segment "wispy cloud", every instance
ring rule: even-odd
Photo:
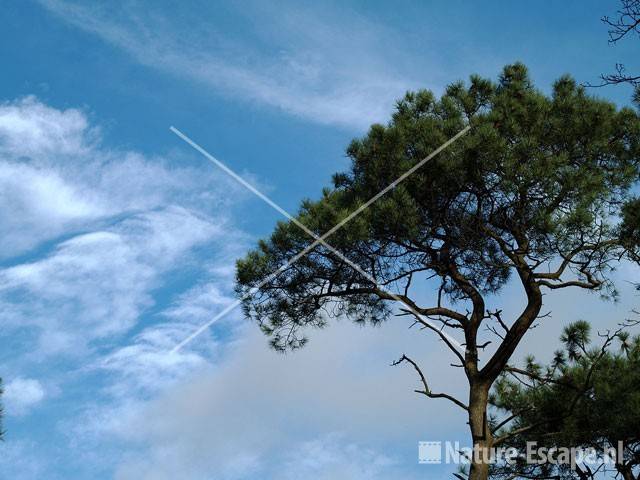
[[[99,130],[79,109],[58,110],[31,97],[0,105],[0,218],[3,228],[0,274],[0,330],[4,348],[2,376],[8,380],[4,397],[7,424],[30,421],[30,414],[69,401],[88,417],[61,416],[54,419],[61,426],[73,462],[86,459],[92,476],[98,469],[110,470],[122,449],[101,459],[94,457],[109,441],[97,440],[89,449],[75,443],[84,431],[96,433],[92,422],[101,419],[101,429],[114,429],[145,407],[147,401],[197,371],[208,367],[218,344],[213,335],[204,335],[194,347],[172,355],[169,349],[193,330],[215,307],[231,302],[233,261],[246,246],[247,238],[233,223],[230,212],[244,195],[206,165],[186,166],[185,158],[171,159],[109,148],[102,144]],[[13,437],[7,451],[28,459],[19,440]],[[55,437],[56,455],[65,455],[59,437]],[[37,455],[46,468],[46,455]],[[34,478],[27,469],[21,478]]]
[[[139,153],[105,148],[101,143],[99,128],[92,125],[83,111],[75,109],[59,110],[28,97],[0,105],[0,221],[4,228],[0,243],[0,259],[6,264],[0,271],[0,304],[3,314],[0,320],[4,335],[19,332],[28,332],[26,358],[61,355],[82,358],[88,354],[93,341],[125,334],[139,322],[142,314],[155,304],[154,290],[163,286],[168,273],[192,272],[193,282],[214,278],[207,262],[195,261],[194,249],[207,246],[211,257],[229,256],[231,250],[237,251],[243,241],[229,218],[228,210],[242,195],[211,171],[172,163],[165,158],[149,158]],[[194,320],[174,318],[174,338],[186,334]],[[138,337],[148,347],[151,337],[144,333]],[[138,356],[149,361],[148,351],[141,349]],[[122,359],[138,350],[130,350],[119,353]],[[16,365],[22,356],[14,355],[11,361]]]
[[[235,187],[219,180],[215,172],[206,169],[207,175],[201,175],[206,165],[198,168],[172,164],[166,158],[145,156],[137,152],[112,150],[101,145],[98,127],[90,125],[86,114],[78,109],[58,110],[42,103],[32,96],[0,105],[0,190],[2,198],[0,205],[0,223],[4,226],[0,241],[0,260],[24,253],[44,242],[53,240],[62,235],[92,230],[128,215],[133,215],[173,205],[181,205],[192,212],[200,212],[206,204],[218,217],[215,223],[222,225],[225,221],[221,216],[232,203],[234,198],[243,198]],[[159,215],[153,215],[147,218],[160,223]],[[225,195],[221,194],[221,184],[225,186]],[[123,228],[133,225],[131,221]]]
[[[211,90],[237,99],[277,108],[288,113],[316,122],[363,129],[372,123],[385,121],[395,100],[418,83],[395,68],[404,54],[402,49],[395,45],[396,32],[370,21],[348,9],[309,9],[305,11],[283,3],[268,9],[256,2],[230,11],[203,2],[195,6],[176,7],[171,17],[134,2],[128,2],[116,11],[111,7],[58,0],[42,0],[42,4],[61,18],[79,28],[92,33],[127,52],[140,63],[190,79]],[[245,36],[238,35],[238,30],[244,31]]]
[[[5,387],[4,398],[8,414],[13,415],[22,415],[39,403],[45,398],[45,391],[41,383],[35,379],[17,377],[8,382]]]
[[[149,290],[159,285],[160,274],[174,267],[174,262],[191,248],[224,233],[209,220],[198,218],[186,210],[175,207],[131,217],[105,230],[78,235],[56,247],[55,251],[44,259],[22,264],[0,271],[0,302],[14,303],[14,315],[5,319],[5,326],[37,326],[41,332],[39,352],[56,353],[62,351],[79,353],[86,344],[94,339],[125,332],[135,323],[142,310],[153,303]],[[10,298],[29,298],[29,302],[14,302]]]

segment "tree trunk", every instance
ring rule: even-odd
[[[488,397],[490,385],[487,383],[481,383],[471,382],[470,388],[469,409],[469,425],[473,441],[474,453],[470,467],[469,480],[487,480],[489,473],[490,452],[493,442],[493,438],[487,422],[487,417]]]

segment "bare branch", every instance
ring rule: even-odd
[[[468,406],[459,400],[452,396],[448,394],[444,393],[435,393],[431,392],[425,377],[423,373],[417,363],[405,355],[403,354],[400,359],[392,363],[392,366],[396,366],[404,362],[410,363],[419,375],[421,382],[424,388],[423,390],[415,390],[416,393],[422,394],[430,398],[441,398],[446,399],[450,401],[466,411],[468,411]]]
[[[414,311],[401,309],[403,311],[414,316],[416,320],[423,328],[428,329],[436,333],[440,338],[462,363],[466,364],[465,359],[459,350],[456,346],[452,344],[447,335],[437,328],[430,323],[426,321],[418,315],[416,315]]]
[[[618,18],[614,20],[607,16],[602,17],[602,21],[610,27],[609,32],[609,43],[616,43],[631,32],[640,33],[640,1],[636,0],[622,0],[622,9],[617,11]]]

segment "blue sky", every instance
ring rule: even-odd
[[[45,0],[38,2],[7,2],[2,10],[0,98],[0,313],[6,440],[1,446],[4,476],[14,479],[56,478],[131,479],[445,478],[446,468],[416,464],[417,440],[464,440],[464,419],[447,405],[415,398],[412,373],[387,367],[402,351],[415,351],[429,366],[435,383],[463,392],[463,381],[452,376],[439,345],[393,322],[369,331],[342,322],[312,336],[309,348],[282,358],[267,349],[265,339],[235,311],[175,356],[167,355],[171,347],[233,300],[233,262],[280,219],[276,212],[231,181],[169,131],[175,125],[292,212],[304,197],[316,197],[334,172],[347,168],[344,147],[374,122],[385,122],[395,102],[407,89],[430,88],[439,94],[447,83],[478,73],[495,79],[503,65],[518,60],[527,64],[537,85],[545,91],[558,76],[569,72],[582,82],[593,82],[619,62],[640,70],[637,42],[608,45],[606,29],[598,19],[614,7],[598,2],[340,2],[122,2],[115,4]],[[624,317],[637,299],[623,283],[639,273],[625,267],[618,274],[624,298],[617,306],[567,293],[548,301],[556,320],[537,329],[521,352],[548,354],[561,326],[579,317],[606,325]],[[629,104],[630,88],[621,85],[593,91],[620,104]],[[507,289],[501,304],[516,310],[517,302]]]

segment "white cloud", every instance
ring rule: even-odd
[[[93,468],[108,471],[115,457],[96,458],[96,451],[104,452],[105,440],[92,444],[94,451],[74,442],[97,429],[88,427],[100,419],[102,430],[121,431],[146,405],[148,399],[185,380],[185,375],[206,369],[218,343],[211,334],[201,336],[194,348],[170,355],[169,350],[204,321],[212,309],[229,303],[234,260],[247,240],[233,225],[228,209],[243,196],[206,163],[197,168],[178,166],[169,159],[110,149],[101,144],[85,114],[78,110],[60,111],[30,98],[5,104],[0,129],[0,221],[7,230],[0,239],[4,267],[0,268],[0,322],[5,342],[11,343],[11,356],[2,369],[5,376],[18,371],[27,373],[7,383],[4,398],[8,416],[15,422],[41,404],[49,408],[47,397],[76,402],[64,392],[73,391],[79,381],[95,390],[78,404],[90,421],[78,421],[77,416],[57,418],[69,443],[56,448],[74,450],[73,461],[86,460]],[[56,396],[33,377],[43,375],[57,390]],[[198,256],[199,248],[207,249],[205,262]],[[51,122],[58,124],[52,133],[47,129]],[[16,454],[26,458],[22,449]]]
[[[99,129],[89,129],[87,118],[82,111],[75,109],[69,109],[62,111],[51,108],[37,101],[35,97],[29,96],[16,102],[0,104],[0,152],[10,154],[14,156],[30,156],[54,153],[65,155],[75,155],[85,153],[92,143],[98,139]]]
[[[0,237],[0,259],[11,259],[28,252],[27,259],[0,270],[0,307],[4,311],[1,322],[5,333],[28,330],[36,343],[28,357],[58,354],[81,356],[88,354],[92,341],[126,333],[139,321],[140,315],[155,303],[152,291],[162,285],[168,272],[186,272],[207,277],[207,264],[195,262],[193,255],[194,248],[207,245],[211,257],[226,255],[244,243],[228,218],[228,206],[243,196],[205,163],[199,168],[177,167],[164,158],[149,158],[135,152],[124,152],[104,148],[83,111],[71,109],[62,112],[29,97],[1,105],[0,113],[0,222],[6,229]],[[192,324],[178,320],[173,327],[186,332]],[[45,244],[43,251],[33,249]]]
[[[112,150],[103,147],[96,132],[100,129],[91,125],[85,113],[77,109],[59,110],[41,103],[33,96],[0,105],[0,223],[4,228],[0,240],[0,260],[24,253],[47,241],[55,240],[60,236],[95,229],[98,221],[107,222],[129,215],[177,205],[195,212],[203,211],[206,205],[208,214],[217,216],[216,223],[223,225],[225,221],[224,208],[243,196],[239,189],[204,163],[201,168],[175,167],[166,158],[145,156],[136,152]]]
[[[255,43],[237,38],[237,32],[231,29],[225,30],[225,13],[206,4],[191,6],[170,18],[139,4],[129,3],[123,6],[121,15],[101,6],[54,0],[42,0],[42,4],[65,20],[125,50],[139,62],[193,80],[206,87],[234,98],[278,108],[291,114],[320,123],[333,124],[364,129],[372,123],[385,121],[396,99],[418,84],[406,75],[397,73],[394,67],[404,55],[403,49],[395,45],[396,33],[381,25],[373,23],[347,9],[332,13],[320,9],[303,12],[290,5],[281,5],[276,9],[269,9],[256,3],[249,9],[244,6],[233,11],[233,24],[239,22],[246,27]],[[269,58],[263,54],[266,46],[272,53]]]
[[[106,214],[106,205],[83,186],[69,181],[70,168],[64,165],[67,160],[70,165],[78,164],[78,158],[92,159],[91,150],[97,139],[97,129],[90,128],[86,117],[81,111],[74,109],[61,111],[42,104],[33,97],[28,97],[0,105],[0,223],[5,227],[0,238],[0,259],[27,251],[42,241],[60,234],[70,228],[76,227]],[[52,164],[57,164],[57,168],[51,168]]]
[[[234,260],[247,240],[234,226],[228,210],[244,196],[206,163],[194,168],[163,158],[105,148],[83,111],[75,110],[60,111],[31,98],[6,103],[0,110],[4,116],[0,124],[0,222],[6,229],[1,237],[0,300],[2,335],[12,351],[2,373],[11,378],[11,372],[26,372],[7,384],[4,400],[13,422],[40,404],[49,408],[47,396],[76,403],[78,381],[94,389],[80,405],[92,421],[101,419],[103,429],[118,430],[144,406],[147,400],[207,366],[217,344],[212,335],[202,335],[196,349],[169,355],[170,349],[204,321],[208,309],[229,304]],[[112,458],[97,460],[94,452],[103,451],[104,441],[94,444],[94,451],[76,444],[74,435],[67,435],[67,447],[96,467],[110,470]],[[56,422],[81,435],[84,426],[75,416],[56,418]],[[45,378],[57,389],[55,395],[32,377]],[[206,261],[201,260],[198,249],[206,249]]]
[[[90,203],[61,178],[56,172],[46,172],[39,168],[35,168],[29,164],[11,163],[0,164],[0,180],[2,184],[3,196],[10,197],[15,189],[15,194],[14,198],[9,199],[11,206],[19,208],[28,202],[35,212],[27,212],[13,211],[14,216],[35,216],[64,219],[89,218],[97,216],[101,213],[100,209]]]
[[[91,340],[127,331],[137,320],[143,309],[154,303],[149,291],[160,284],[160,275],[169,269],[175,268],[174,263],[194,246],[222,235],[221,230],[210,221],[178,207],[174,207],[130,217],[108,229],[79,235],[58,245],[53,253],[43,259],[0,270],[0,302],[14,305],[14,315],[4,320],[14,327],[32,325],[41,328],[40,353],[58,353],[62,351],[81,353],[84,346]],[[30,298],[28,302],[14,303],[11,298]],[[51,333],[55,336],[53,345],[49,340]]]
[[[198,341],[198,345],[205,346],[198,351],[186,348],[172,353],[172,348],[201,325],[181,318],[174,321],[163,322],[145,329],[133,339],[129,345],[116,348],[95,363],[92,367],[103,373],[111,373],[113,380],[106,390],[116,405],[122,402],[127,410],[140,408],[146,399],[164,392],[170,387],[182,382],[187,376],[208,366],[210,359],[215,356],[217,343],[210,332],[203,332]],[[122,409],[121,403],[116,409]]]
[[[211,317],[213,312],[223,309],[229,305],[232,300],[229,296],[221,287],[221,279],[225,279],[228,282],[233,282],[233,272],[223,271],[223,275],[214,281],[197,285],[181,295],[177,301],[169,308],[165,310],[164,315],[177,319],[190,320],[196,323],[203,323]]]
[[[81,193],[56,172],[32,165],[10,161],[0,162],[0,222],[3,226],[3,234],[0,238],[0,258],[10,256],[28,250],[47,238],[54,237],[69,228],[76,227],[105,214],[104,207]]]
[[[18,377],[8,382],[4,388],[4,401],[9,415],[23,415],[43,400],[45,396],[45,391],[42,385],[38,380],[34,379]]]

